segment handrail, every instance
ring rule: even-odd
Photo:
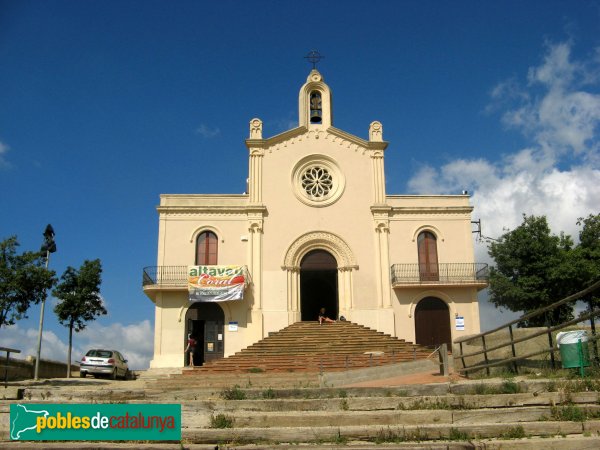
[[[10,353],[21,353],[21,350],[5,347],[0,347],[0,351],[2,351],[6,352],[6,358],[4,376],[4,382],[5,388],[7,387],[8,377],[8,372],[10,357]]]
[[[482,333],[457,339],[453,342],[459,345],[460,353],[454,357],[461,360],[463,367],[457,370],[468,375],[468,372],[486,369],[488,376],[490,367],[512,363],[514,371],[518,372],[517,361],[546,353],[550,355],[552,366],[555,367],[554,353],[558,348],[553,341],[552,333],[590,319],[592,330],[592,339],[596,359],[598,359],[598,352],[594,318],[600,315],[600,309],[593,309],[591,305],[587,312],[582,312],[575,318],[556,325],[543,327],[543,330],[536,331],[529,335],[515,339],[513,335],[513,325],[538,316],[555,309],[567,303],[579,300],[588,296],[600,288],[600,279],[588,287],[574,294],[568,296],[547,306],[528,313],[503,325]],[[546,334],[548,335],[548,347],[526,355],[516,355],[515,345]],[[487,348],[485,337],[505,329],[508,328],[511,339]],[[512,357],[490,362],[487,356],[492,352],[509,346],[512,350]],[[483,349],[467,353],[463,352],[463,344],[481,339]],[[485,363],[468,366],[464,359],[484,354]]]
[[[600,279],[597,282],[585,289],[569,296],[550,305],[533,311],[498,327],[480,334],[456,339],[454,342],[457,343],[475,339],[480,337],[494,333],[510,326],[531,318],[553,309],[570,301],[578,299],[591,293],[600,288]]]

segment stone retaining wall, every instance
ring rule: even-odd
[[[34,378],[35,364],[36,357],[31,356],[27,356],[26,360],[10,358],[8,366],[8,381],[30,379]],[[67,364],[63,362],[41,359],[39,367],[39,378],[66,378]],[[3,381],[5,376],[6,356],[0,356],[0,380]],[[71,364],[72,375],[78,376],[79,368],[79,364]]]

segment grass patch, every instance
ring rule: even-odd
[[[450,431],[448,439],[452,441],[466,441],[470,440],[469,434],[466,432],[464,432],[454,428],[451,428]]]
[[[276,393],[270,387],[262,392],[262,398],[265,399],[272,399],[276,398]]]
[[[515,394],[520,392],[520,387],[515,381],[511,380],[506,380],[502,383],[500,391],[500,393],[505,394]]]
[[[401,432],[399,431],[394,431],[389,427],[386,429],[380,429],[377,433],[374,440],[376,444],[390,443],[413,442],[419,442],[428,439],[427,435],[423,435],[419,428],[411,432],[407,432],[404,428]]]
[[[264,369],[257,367],[253,367],[248,369],[248,372],[253,373],[263,373],[264,371]]]
[[[560,421],[564,421],[583,422],[592,419],[596,419],[600,417],[600,412],[589,411],[577,405],[566,405],[562,406],[555,406],[551,408],[551,416],[552,420]]]
[[[398,410],[450,410],[455,408],[448,403],[447,399],[443,399],[435,398],[435,400],[427,399],[418,399],[408,404],[403,403],[399,403],[397,407]]]
[[[210,428],[217,428],[221,429],[228,428],[233,428],[234,422],[233,418],[224,414],[218,414],[216,415],[212,415],[210,421]]]
[[[521,426],[515,426],[517,427],[512,427],[510,428],[505,432],[501,434],[500,438],[505,440],[510,439],[521,439],[526,437],[525,431],[523,427]]]
[[[239,388],[239,385],[236,385],[232,388],[227,388],[223,389],[220,393],[220,397],[223,399],[228,400],[242,400],[246,399],[246,393]]]
[[[346,399],[342,399],[340,402],[340,409],[345,411],[349,410],[349,405],[347,400]]]

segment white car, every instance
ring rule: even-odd
[[[80,377],[85,378],[88,373],[96,377],[102,375],[106,375],[113,379],[121,378],[128,379],[130,375],[126,359],[117,351],[113,350],[95,349],[90,349],[81,360],[80,367]]]

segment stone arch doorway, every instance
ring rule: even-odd
[[[333,319],[337,319],[339,310],[338,305],[338,268],[336,259],[328,252],[321,249],[309,251],[302,259],[300,265],[300,297],[301,321],[313,321],[317,319],[320,308],[325,307],[327,316]]]
[[[415,311],[415,343],[420,345],[431,346],[438,346],[446,342],[451,350],[451,344],[452,344],[449,309],[446,303],[438,298],[434,297],[426,297],[417,304]]]
[[[187,311],[185,316],[186,324],[184,338],[185,345],[187,345],[187,337],[190,333],[197,342],[193,360],[195,366],[199,366],[206,362],[224,357],[224,325],[225,321],[223,309],[216,303],[195,302]],[[185,365],[189,365],[188,355],[185,355]]]

